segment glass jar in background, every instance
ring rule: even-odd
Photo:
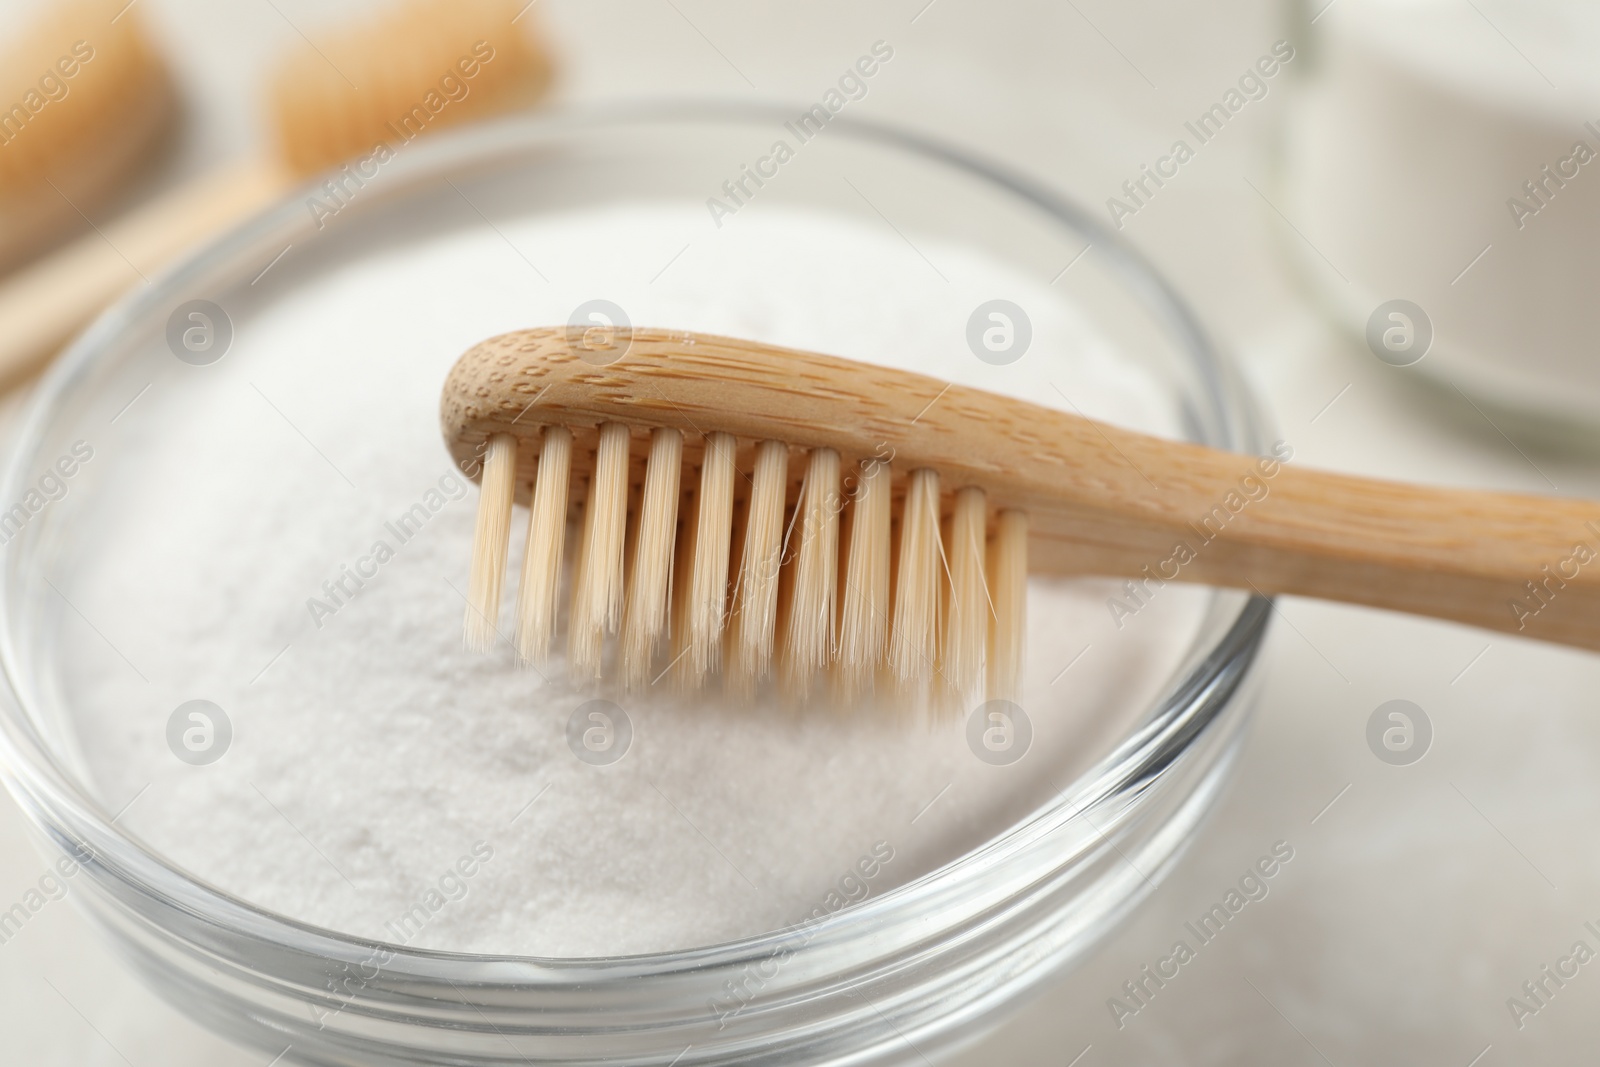
[[[1446,0],[1294,0],[1291,17],[1306,51],[1285,133],[1281,204],[1300,235],[1285,234],[1284,243],[1325,310],[1390,365],[1411,368],[1449,390],[1457,387],[1478,403],[1521,417],[1523,426],[1600,427],[1600,345],[1592,321],[1592,291],[1600,261],[1600,69],[1592,61],[1600,40],[1600,9],[1574,0],[1482,0],[1467,4]]]

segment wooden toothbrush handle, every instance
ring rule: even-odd
[[[1057,536],[1068,542],[1060,547],[1087,568],[1133,580],[1106,607],[1120,620],[1138,612],[1165,580],[1180,580],[1353,603],[1448,620],[1600,651],[1600,502],[1493,492],[1425,487],[1299,468],[1290,463],[1213,453],[1183,470],[1190,482],[1151,462],[1146,471],[1177,508],[1164,508],[1160,522],[1145,509],[1101,522],[1095,531],[1085,530],[1081,516],[1049,515],[1034,518],[1035,541]]]
[[[182,252],[268,203],[288,186],[291,176],[276,164],[259,161],[209,174],[167,193],[0,280],[0,390],[15,385],[45,364],[59,348],[121,294],[139,285]]]
[[[1031,511],[1031,570],[1122,576],[1133,580],[1106,608],[1120,620],[1138,612],[1164,581],[1175,580],[1362,604],[1600,651],[1600,501],[1414,485],[1301,468],[1283,441],[1266,457],[1252,457],[1166,440],[990,397],[962,414],[952,408],[946,430],[961,434],[975,460],[1006,467],[996,505],[1012,500]],[[994,411],[982,444],[963,426],[987,407]]]
[[[1030,513],[1030,570],[1039,573],[1128,577],[1122,608],[1133,615],[1166,581],[1177,580],[1358,603],[1600,650],[1600,502],[1409,485],[1299,468],[1286,445],[1262,459],[1149,436],[1063,412],[905,371],[706,334],[638,328],[597,342],[582,331],[550,326],[494,337],[463,354],[445,383],[440,411],[445,439],[461,470],[473,472],[486,437],[497,432],[517,436],[519,479],[531,480],[540,425],[559,424],[575,431],[580,455],[601,423],[678,427],[696,441],[706,431],[838,450],[846,464],[885,458],[899,476],[922,467],[937,470],[945,494],[971,484],[985,489],[991,514],[1017,507]]]

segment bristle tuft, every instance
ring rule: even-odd
[[[624,539],[627,515],[630,432],[625,425],[610,423],[600,427],[596,459],[585,512],[583,537],[569,618],[569,666],[575,676],[593,679],[600,678],[605,635],[616,630],[622,606]]]
[[[728,433],[707,434],[697,499],[697,512],[687,536],[691,539],[686,555],[690,565],[679,625],[680,648],[678,661],[679,678],[686,689],[698,688],[716,667],[727,614],[727,598],[736,468],[736,439]]]
[[[942,680],[960,704],[980,693],[983,683],[992,610],[986,580],[985,544],[987,515],[986,495],[981,488],[967,486],[956,492],[946,548],[949,566],[949,582],[941,658]]]
[[[315,33],[320,43],[293,50],[275,74],[268,100],[282,156],[298,173],[312,173],[372,151],[377,144],[396,152],[420,134],[531,103],[551,82],[552,64],[522,0],[410,0],[350,26]]]
[[[659,427],[652,433],[623,623],[621,648],[625,683],[636,688],[650,681],[654,653],[666,634],[674,543],[676,535],[683,439],[680,430]]]
[[[990,548],[989,579],[994,611],[989,643],[988,694],[991,699],[1019,701],[1025,644],[1028,534],[1029,518],[1026,512],[1008,508],[997,515],[996,536]]]
[[[64,233],[103,213],[98,209],[130,186],[138,168],[158,151],[176,113],[173,81],[144,24],[143,10],[123,0],[52,0],[20,7],[31,15],[31,24],[20,24],[17,4],[8,7],[0,40],[0,102],[0,168],[0,273],[48,247]],[[93,241],[109,240],[100,234],[90,234]],[[83,273],[79,256],[74,274]],[[152,269],[147,257],[139,267]]]
[[[868,687],[883,662],[890,610],[891,546],[891,470],[887,463],[873,459],[864,464],[851,503],[838,644],[839,675],[847,696]]]
[[[804,696],[815,676],[827,670],[832,659],[838,582],[841,456],[835,450],[820,447],[809,454],[796,517],[798,544],[790,549],[794,571],[785,618],[783,665],[786,685],[793,693]]]
[[[515,487],[517,440],[512,434],[495,434],[487,439],[469,578],[464,632],[467,648],[486,652],[495,645],[500,600],[507,559]]]
[[[933,674],[935,663],[940,595],[943,578],[939,506],[939,479],[936,471],[920,468],[909,475],[901,526],[888,659],[892,679],[904,692],[913,693]]]
[[[783,523],[788,472],[788,447],[781,442],[767,441],[757,446],[732,622],[730,680],[735,687],[752,687],[770,674],[775,642],[778,582],[783,546]]]
[[[889,461],[868,458],[844,480],[844,457],[832,447],[814,447],[793,467],[788,443],[764,440],[745,453],[734,435],[718,431],[686,442],[683,429],[655,426],[643,462],[629,462],[633,428],[610,422],[595,429],[549,426],[528,435],[526,452],[539,449],[529,500],[527,544],[519,589],[515,649],[524,663],[544,660],[557,629],[570,491],[590,472],[572,576],[567,641],[569,671],[576,682],[599,682],[605,669],[608,636],[617,633],[616,676],[635,689],[672,674],[680,692],[697,693],[720,671],[731,696],[746,700],[775,675],[780,694],[804,704],[820,697],[844,709],[870,702],[948,713],[982,698],[1019,701],[1025,643],[1029,515],[1003,505],[991,519],[988,492],[969,484],[942,499],[938,471],[912,469],[901,487]],[[517,479],[518,436],[497,431],[486,439],[464,632],[469,647],[486,650],[494,645]],[[683,467],[698,455],[698,474],[685,483]]]
[[[530,503],[527,540],[518,598],[516,641],[519,658],[526,663],[539,663],[545,660],[556,625],[561,568],[567,523],[568,498],[573,438],[570,430],[552,425],[544,430],[536,479]]]

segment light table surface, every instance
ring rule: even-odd
[[[1600,922],[1600,853],[1593,844],[1600,805],[1600,658],[1498,636],[1352,608],[1284,600],[1265,653],[1264,687],[1235,783],[1178,868],[1086,964],[1048,987],[950,1062],[961,1064],[1508,1064],[1566,1063],[1600,1038],[1600,964],[1587,965],[1519,1029],[1505,1002],[1581,939],[1600,949],[1585,920]],[[910,123],[986,152],[1099,206],[1282,35],[1274,4],[1237,0],[1216,4],[937,0],[756,6],[701,0],[538,0],[563,57],[563,97],[584,101],[652,92],[814,99],[855,56],[881,37],[897,50],[857,112]],[[1272,187],[1271,134],[1289,94],[1280,84],[1223,132],[1124,229],[1174,279],[1224,346],[1236,354],[1300,463],[1400,478],[1574,494],[1600,494],[1600,455],[1554,454],[1509,440],[1463,399],[1422,389],[1322,323],[1294,286],[1278,246],[1298,239],[1264,199]],[[0,950],[0,1025],[7,1062],[37,1066],[263,1067],[264,1058],[208,1035],[131,979],[68,904],[52,903]],[[193,105],[170,173],[245,154],[260,138],[254,95],[261,64],[332,7],[307,0],[139,0],[164,37]],[[1280,840],[1294,853],[1250,904],[1132,1016],[1116,1021],[1107,1001],[1169,953],[1174,942]],[[1391,698],[1423,707],[1435,735],[1425,759],[1405,767],[1380,762],[1365,741],[1368,716]],[[12,804],[0,801],[0,907],[19,899],[45,871]],[[11,0],[0,19],[31,5]]]

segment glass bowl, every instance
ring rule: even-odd
[[[932,871],[851,906],[769,933],[693,949],[604,958],[546,958],[421,950],[354,937],[287,918],[215,887],[125,829],[91,784],[62,670],[65,643],[80,639],[85,618],[48,574],[106,534],[82,518],[110,479],[83,474],[60,495],[38,496],[39,472],[124,420],[119,431],[161,435],[163,426],[125,415],[159,375],[199,361],[218,330],[249,312],[266,289],[294,285],[296,257],[335,262],[362,218],[385,220],[384,239],[402,243],[442,227],[495,225],[494,218],[646,199],[702,203],[764,153],[795,116],[770,106],[678,104],[615,108],[501,122],[442,137],[374,165],[337,200],[320,179],[177,265],[106,313],[61,358],[40,388],[5,467],[0,500],[29,502],[7,527],[0,581],[0,649],[5,675],[0,740],[5,782],[53,858],[77,866],[73,896],[151,986],[218,1033],[289,1061],[341,1065],[899,1063],[968,1038],[1047,977],[1081,957],[1148,893],[1187,842],[1225,783],[1247,719],[1250,669],[1265,633],[1271,601],[1230,591],[1205,592],[1197,635],[1107,750],[1007,830]],[[972,246],[1068,295],[1125,356],[1152,370],[1178,436],[1249,454],[1264,452],[1263,432],[1244,394],[1183,303],[1140,257],[1086,213],[1037,185],[915,133],[835,116],[760,197],[890,228],[915,249],[926,241]],[[311,198],[345,216],[333,227]],[[439,197],[474,209],[441,214]],[[891,192],[893,222],[879,206]]]

